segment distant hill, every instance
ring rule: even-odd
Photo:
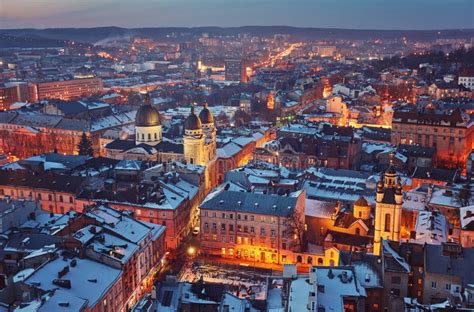
[[[62,47],[66,46],[65,40],[59,40],[40,38],[31,37],[23,36],[16,36],[12,35],[4,34],[0,32],[0,48],[45,48],[58,47]]]
[[[196,27],[192,28],[180,27],[135,28],[131,29],[117,27],[71,28],[31,29],[10,29],[0,30],[0,34],[16,37],[31,38],[35,38],[41,40],[71,40],[88,43],[95,43],[110,38],[133,37],[146,37],[155,39],[172,40],[174,39],[166,36],[171,33],[176,33],[185,34],[179,39],[183,40],[204,33],[208,33],[212,35],[234,35],[240,33],[247,33],[251,35],[264,36],[271,36],[275,34],[288,34],[300,39],[318,39],[322,40],[333,39],[391,39],[405,37],[413,40],[424,41],[430,41],[441,38],[460,38],[469,39],[474,36],[474,29],[434,30],[360,30],[338,29],[308,28],[304,28],[285,26],[245,26],[241,27]]]

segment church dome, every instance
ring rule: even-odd
[[[355,201],[354,205],[361,206],[361,207],[365,207],[369,206],[369,205],[366,199],[362,196],[360,197]]]
[[[202,124],[200,118],[197,116],[196,115],[194,111],[194,105],[191,109],[191,114],[186,118],[184,126],[185,126],[185,130],[198,130],[202,128]]]
[[[137,112],[135,120],[135,126],[144,127],[158,126],[161,124],[159,111],[151,105],[150,100],[148,95],[146,95],[145,98],[145,103],[141,106]]]
[[[203,124],[207,124],[214,123],[213,115],[212,114],[208,108],[207,103],[206,103],[201,111],[199,115],[199,118]]]

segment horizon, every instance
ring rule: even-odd
[[[371,28],[348,28],[326,27],[310,27],[302,26],[280,25],[255,25],[247,24],[249,25],[231,26],[218,26],[214,25],[194,26],[150,26],[130,27],[126,27],[113,25],[95,26],[73,27],[49,27],[43,28],[33,27],[11,28],[0,28],[0,30],[35,30],[80,29],[97,29],[114,28],[131,30],[146,29],[194,29],[209,28],[228,29],[249,28],[253,27],[270,28],[284,27],[282,28],[305,29],[337,30],[360,31],[386,31],[388,32],[393,31],[422,32],[445,31],[474,31],[474,27],[464,28],[441,28],[419,29],[404,29],[400,28],[396,29]]]
[[[0,4],[0,29],[13,29],[85,28],[108,27],[108,25],[124,28],[199,27],[213,27],[199,25],[217,25],[214,27],[244,27],[244,25],[267,26],[287,25],[291,27],[363,30],[435,30],[474,29],[474,0],[453,0],[448,2],[441,0],[420,0],[415,2],[408,0],[393,1],[385,0],[363,0],[355,2],[348,0],[335,1],[323,0],[253,0],[238,0],[234,1],[220,0],[204,0],[199,2],[188,0],[138,0],[132,3],[125,0],[78,1],[70,0],[40,0],[36,1],[26,0],[18,0],[7,4],[4,0]]]

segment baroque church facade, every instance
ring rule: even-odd
[[[163,137],[163,128],[159,111],[151,105],[150,97],[146,93],[144,102],[137,112],[135,119],[135,139],[117,139],[109,143],[105,146],[106,156],[111,158],[118,159],[165,162],[174,161],[184,161],[190,165],[198,165],[206,167],[206,180],[208,184],[205,189],[215,186],[216,152],[216,129],[213,116],[206,104],[197,116],[195,112],[195,107],[192,106],[191,111],[184,123],[184,134],[182,140],[173,140]]]

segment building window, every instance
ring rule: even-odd
[[[384,231],[386,232],[390,232],[390,226],[391,216],[388,212],[386,215],[385,213],[385,224]]]
[[[152,134],[148,133],[148,141],[151,141],[151,135]]]
[[[431,285],[432,288],[435,289],[437,288],[437,283],[436,282],[432,282]]]
[[[360,234],[360,229],[358,228],[355,229],[355,233],[358,237]]]
[[[451,285],[452,284],[448,283],[446,285],[446,290],[451,290]]]

